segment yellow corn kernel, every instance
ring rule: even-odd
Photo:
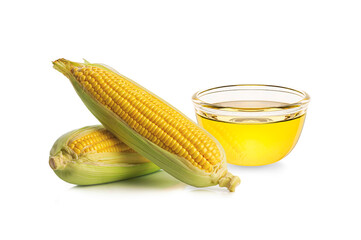
[[[91,152],[95,153],[112,152],[122,152],[131,149],[127,145],[121,142],[112,134],[108,131],[104,129],[98,130],[84,136],[69,143],[69,147],[77,154],[81,154]]]

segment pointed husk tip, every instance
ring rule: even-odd
[[[85,65],[83,63],[73,62],[63,58],[59,58],[58,60],[52,61],[53,65],[54,68],[59,71],[63,73],[64,73],[64,70],[66,70],[70,71],[71,66],[75,66],[80,67]],[[86,61],[85,63],[90,63]]]

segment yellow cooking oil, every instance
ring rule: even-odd
[[[273,163],[282,159],[293,149],[301,133],[305,118],[305,112],[299,112],[283,115],[270,115],[261,117],[253,113],[252,117],[248,116],[225,116],[206,113],[201,111],[197,113],[198,123],[216,138],[224,148],[228,163],[245,166],[259,166]],[[266,101],[234,101],[230,102],[223,102],[215,104],[224,110],[232,111],[238,108],[259,109],[263,112],[278,110],[277,107],[286,105],[286,103]]]

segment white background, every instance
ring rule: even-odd
[[[1,130],[0,199],[1,239],[231,239],[361,239],[361,199],[360,195],[361,173],[360,81],[361,73],[361,1],[256,1],[136,1],[33,1],[3,1],[0,6]],[[194,120],[195,118],[190,96],[196,91],[221,85],[243,83],[275,84],[307,91],[312,98],[303,132],[297,145],[291,154],[276,164],[260,167],[229,166],[232,172],[239,175],[243,181],[236,192],[231,194],[219,188],[198,189],[185,185],[163,172],[127,181],[92,187],[76,187],[57,178],[48,165],[48,155],[53,142],[61,135],[70,130],[97,123],[78,97],[67,79],[52,68],[52,61],[62,57],[75,61],[87,60],[107,64],[164,98]]]

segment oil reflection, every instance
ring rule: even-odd
[[[227,166],[230,172],[240,174],[248,172],[252,173],[263,172],[269,172],[267,173],[274,172],[282,172],[284,169],[285,171],[286,165],[282,162],[276,162],[271,164],[260,166],[243,166],[228,164],[228,166]]]

